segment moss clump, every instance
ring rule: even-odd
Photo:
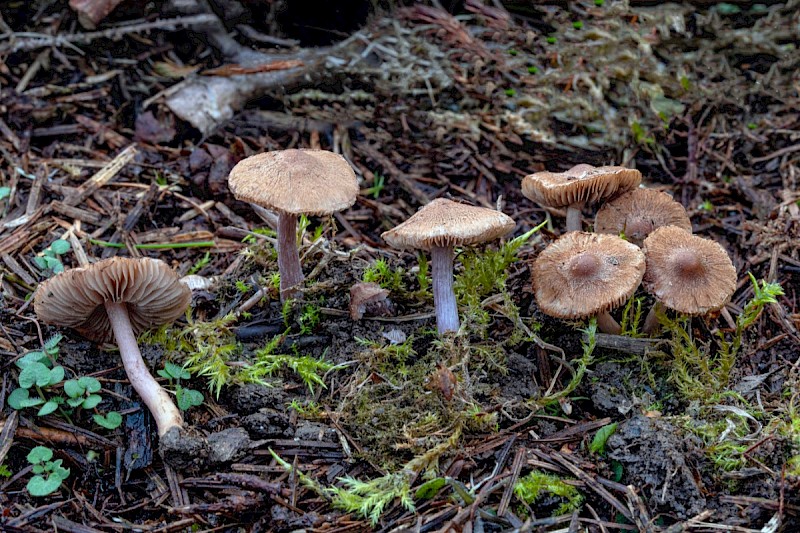
[[[518,480],[514,488],[514,493],[518,499],[527,505],[534,503],[546,493],[561,498],[561,503],[552,511],[553,516],[568,514],[577,509],[581,506],[584,498],[575,487],[566,483],[557,476],[534,470],[524,477]],[[522,512],[527,515],[531,513]]]

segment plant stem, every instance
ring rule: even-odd
[[[431,251],[432,259],[432,278],[434,302],[437,321],[437,329],[440,334],[450,331],[457,331],[459,327],[458,313],[453,284],[453,268],[454,254],[452,246],[447,247],[432,247]]]
[[[183,421],[182,416],[169,395],[155,380],[144,363],[135,337],[133,333],[127,308],[125,304],[106,300],[105,306],[119,349],[125,371],[132,386],[142,399],[156,421],[159,436],[163,436],[172,427],[182,428]]]
[[[279,212],[277,233],[278,241],[278,264],[280,275],[280,289],[281,301],[296,297],[300,292],[299,288],[304,279],[297,244],[297,215]]]

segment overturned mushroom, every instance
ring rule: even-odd
[[[667,194],[656,190],[639,188],[626,193],[605,204],[598,210],[595,220],[594,232],[618,235],[624,235],[627,240],[641,247],[645,238],[655,229],[665,226],[675,226],[692,233],[692,225],[684,207]]]
[[[532,265],[531,274],[536,301],[542,311],[548,315],[563,319],[578,319],[596,316],[599,329],[606,333],[620,334],[620,326],[608,312],[625,302],[638,288],[645,270],[645,257],[638,247],[615,236],[577,232],[568,232],[541,252]]]
[[[280,275],[280,286],[281,300],[296,297],[304,278],[297,248],[297,220],[299,215],[327,215],[346,209],[354,203],[358,194],[358,183],[354,172],[349,163],[341,156],[328,151],[305,149],[290,149],[257,154],[241,161],[231,170],[228,180],[229,188],[236,198],[278,212],[278,264]]]
[[[366,313],[383,315],[391,313],[392,304],[388,299],[389,291],[380,287],[377,283],[365,282],[360,282],[353,285],[350,290],[350,301],[349,310],[351,319],[355,321],[360,320]]]
[[[645,239],[643,248],[646,258],[646,271],[643,281],[645,289],[656,297],[657,302],[645,318],[644,333],[653,333],[657,328],[656,306],[661,305],[690,316],[706,314],[721,309],[730,299],[736,289],[737,274],[730,258],[721,245],[711,240],[692,235],[679,227],[667,226],[654,231]]]
[[[594,203],[617,194],[637,187],[641,181],[641,173],[637,170],[616,166],[595,167],[587,164],[579,164],[564,172],[558,173],[545,171],[526,176],[522,182],[522,191],[525,196],[543,206],[567,208],[566,231],[581,231],[581,210],[584,205]]]
[[[131,384],[155,418],[160,438],[172,428],[182,429],[183,418],[169,395],[153,378],[143,360],[136,341],[136,335],[149,328],[169,323],[181,316],[190,303],[191,292],[165,262],[147,258],[138,259],[115,257],[88,266],[65,271],[42,283],[36,291],[34,306],[38,318],[48,324],[71,327],[90,339],[100,343],[116,340],[124,368]]]
[[[423,207],[410,218],[396,227],[382,234],[382,238],[393,247],[401,249],[415,248],[431,251],[432,282],[438,332],[441,333],[459,330],[459,321],[455,295],[453,287],[453,276],[454,246],[475,244],[500,238],[513,230],[516,225],[512,219],[499,211],[462,204],[444,199],[436,199]]]

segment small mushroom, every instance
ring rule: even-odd
[[[399,249],[422,249],[431,251],[432,282],[438,332],[442,333],[459,330],[459,321],[455,295],[453,287],[453,276],[454,246],[476,244],[500,238],[513,230],[516,225],[512,219],[499,211],[467,205],[444,199],[436,199],[423,207],[407,220],[396,227],[382,234],[382,238],[390,245]]]
[[[641,247],[645,238],[657,228],[664,226],[675,226],[692,233],[692,225],[684,207],[665,193],[657,190],[637,188],[624,194],[605,204],[598,210],[595,220],[594,232],[617,235],[623,234],[627,240]]]
[[[587,164],[579,164],[564,172],[558,173],[544,171],[526,176],[522,182],[522,194],[543,206],[567,208],[566,231],[581,231],[581,210],[584,205],[590,204],[637,187],[641,181],[641,173],[637,170],[616,166],[595,167]]]
[[[380,287],[377,283],[367,282],[360,282],[353,285],[350,290],[350,299],[349,310],[351,319],[357,321],[361,319],[365,313],[385,315],[391,312],[391,301],[388,300],[389,291]]]
[[[690,316],[701,315],[719,310],[728,303],[736,288],[737,274],[730,258],[721,245],[711,240],[692,235],[679,227],[667,226],[655,230],[645,239],[643,248],[646,258],[646,271],[643,281],[645,289],[656,297],[657,303],[649,312],[643,329],[645,333],[653,333],[657,328],[656,306],[661,305]]]
[[[136,335],[149,328],[172,322],[183,314],[191,300],[191,292],[165,262],[148,258],[138,259],[115,257],[84,267],[64,271],[44,282],[37,289],[34,301],[34,308],[39,319],[48,324],[73,328],[89,339],[101,343],[116,340],[124,368],[131,384],[155,418],[160,438],[172,428],[182,429],[183,418],[168,393],[155,381],[144,362],[137,344]]]
[[[236,198],[277,212],[278,264],[280,275],[280,286],[281,300],[296,297],[304,279],[297,246],[297,219],[299,214],[316,215],[327,215],[346,209],[354,203],[358,194],[358,183],[352,167],[342,156],[325,150],[289,149],[258,154],[240,161],[231,171],[228,180],[229,187]]]
[[[606,333],[620,334],[620,327],[609,311],[625,302],[636,290],[640,284],[645,270],[645,256],[638,247],[616,236],[578,232],[569,232],[547,247],[534,261],[531,271],[535,296],[540,309],[548,315],[563,319],[578,319],[596,316],[599,329]]]

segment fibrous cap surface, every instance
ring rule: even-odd
[[[342,156],[325,150],[300,149],[289,149],[262,153],[241,160],[231,171],[228,180],[229,187],[237,199],[277,211],[292,214],[326,215],[346,209],[354,203],[359,191],[357,179],[351,166]]]

